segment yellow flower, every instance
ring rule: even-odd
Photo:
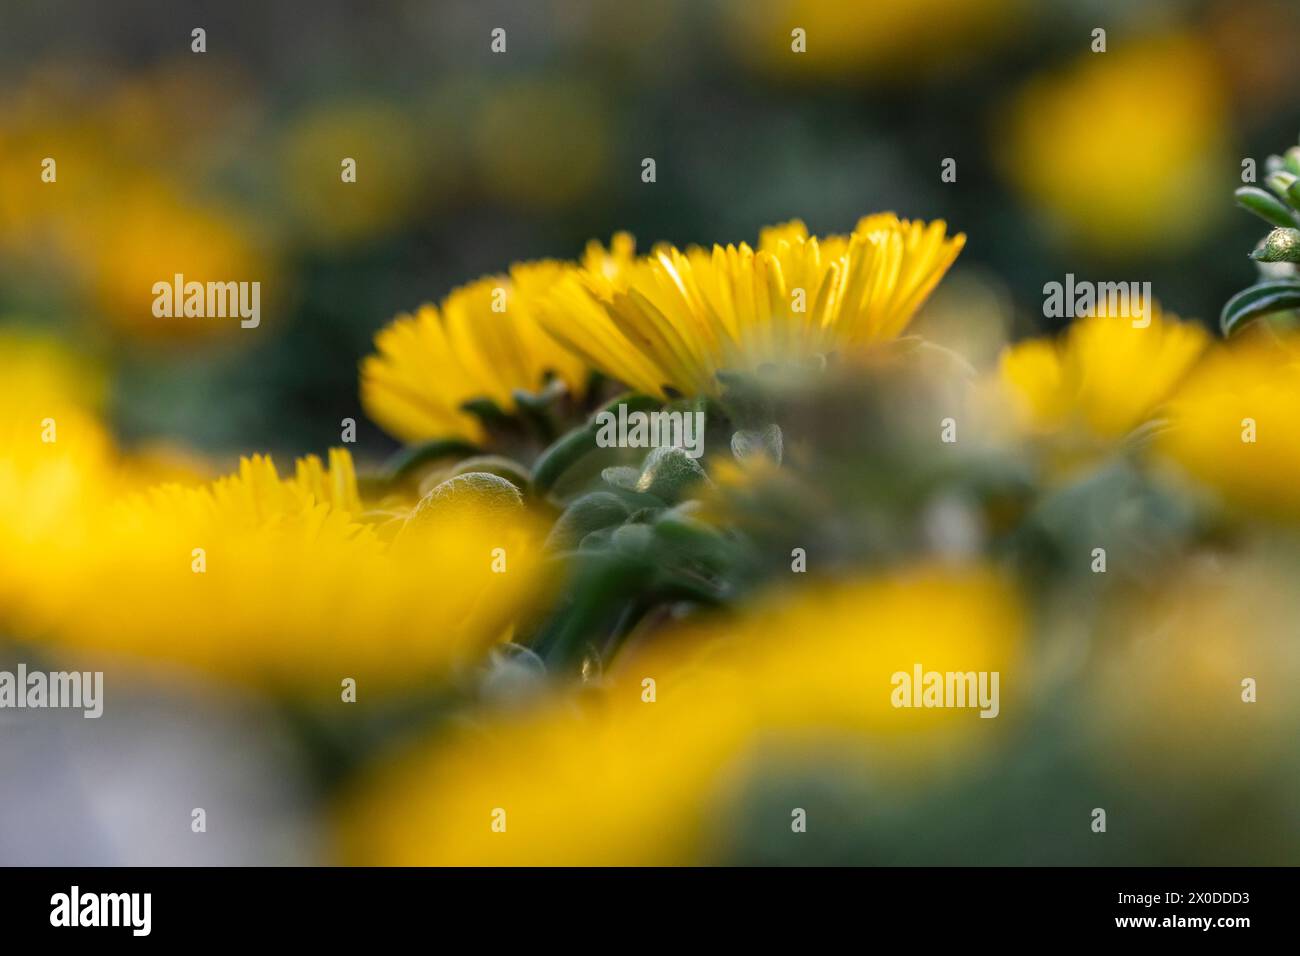
[[[34,630],[29,615],[32,596],[47,593],[50,600],[57,600],[56,581],[62,578],[68,554],[76,546],[72,536],[82,534],[87,518],[97,505],[122,486],[122,476],[110,436],[98,418],[75,404],[42,401],[28,410],[16,410],[11,406],[0,409],[0,633]],[[7,398],[9,389],[0,386]]]
[[[597,86],[582,78],[535,78],[508,80],[477,88],[483,94],[472,110],[467,141],[478,180],[490,197],[512,208],[552,209],[573,206],[599,188],[609,166],[613,142],[610,105]],[[464,99],[457,105],[457,116],[449,119],[464,118]]]
[[[132,486],[131,477],[99,415],[107,380],[98,364],[74,354],[55,341],[13,330],[0,331],[0,633],[29,630],[30,596],[51,592],[91,515],[104,502]]]
[[[1061,450],[1087,456],[1093,452],[1110,448],[1141,424],[1150,421],[1209,344],[1209,335],[1201,326],[1164,317],[1153,307],[1149,326],[1135,327],[1129,315],[1096,314],[1077,320],[1057,339],[1031,339],[1009,347],[1001,357],[999,375],[1020,426],[1031,434],[1052,440]]]
[[[849,351],[898,336],[964,246],[964,234],[946,238],[943,220],[926,225],[883,214],[862,218],[851,236],[810,237],[801,222],[765,229],[756,250],[747,245],[680,250],[662,245],[646,258],[623,260],[627,243],[601,260],[616,266],[596,273],[590,267],[559,282],[538,312],[544,329],[593,366],[639,390],[666,397],[668,388],[689,396],[718,392],[718,370],[752,371],[767,363],[795,362],[839,350]]]
[[[1213,349],[1173,397],[1169,409],[1170,427],[1161,434],[1158,448],[1196,478],[1217,490],[1230,503],[1270,515],[1300,517],[1300,437],[1296,424],[1300,416],[1300,338],[1292,337],[1275,342],[1256,331]]]
[[[56,340],[14,328],[0,328],[0,415],[0,422],[15,422],[25,417],[30,424],[33,414],[36,422],[66,408],[76,408],[88,413],[95,413],[103,403],[107,382],[104,370],[96,363],[71,351]]]
[[[46,341],[4,331],[0,336],[0,633],[61,649],[180,664],[247,681],[280,685],[327,699],[337,694],[344,676],[373,691],[400,689],[433,679],[503,636],[538,586],[538,531],[522,507],[485,509],[474,496],[447,495],[401,529],[372,523],[364,513],[351,458],[345,450],[330,451],[328,466],[313,456],[300,460],[292,477],[281,478],[269,458],[244,459],[237,475],[197,485],[190,465],[158,453],[121,455],[96,411],[104,385],[100,370]],[[150,485],[160,474],[182,475],[189,484]]]
[[[812,589],[800,595],[766,602],[733,620],[695,627],[639,659],[623,660],[609,686],[584,702],[556,700],[536,712],[497,721],[401,759],[381,770],[341,808],[341,844],[350,862],[390,864],[663,864],[707,861],[708,820],[753,759],[786,757],[836,742],[869,749],[876,761],[923,767],[942,752],[971,752],[996,732],[997,720],[980,720],[972,710],[895,708],[893,674],[921,665],[928,671],[998,671],[1004,712],[1018,682],[1021,618],[1017,601],[1004,582],[987,570],[921,568],[884,578]],[[505,832],[492,829],[496,811],[504,811]],[[655,681],[655,702],[646,702],[647,678]]]
[[[82,297],[90,317],[106,319],[113,331],[148,339],[169,340],[224,336],[245,344],[254,336],[231,335],[239,320],[154,317],[152,285],[181,273],[190,281],[261,281],[269,298],[262,305],[273,316],[269,297],[280,287],[274,257],[268,255],[267,237],[254,219],[232,204],[205,200],[206,188],[194,188],[210,177],[217,144],[229,149],[234,109],[248,110],[248,97],[226,71],[195,65],[169,65],[134,78],[102,77],[93,89],[63,61],[38,69],[0,104],[0,251],[23,268]]]
[[[1014,182],[1045,217],[1088,245],[1118,254],[1155,243],[1164,250],[1196,241],[1219,209],[1215,186],[1226,158],[1225,108],[1210,50],[1199,42],[1179,35],[1125,41],[1112,34],[1110,50],[1103,54],[1085,53],[1063,72],[1036,78],[1012,104],[1010,119],[1001,136],[1001,162]]]
[[[262,320],[271,318],[279,311],[270,307],[270,290],[276,289],[274,266],[250,219],[226,207],[197,201],[160,180],[142,178],[116,190],[112,202],[86,210],[80,218],[77,234],[68,241],[85,264],[95,301],[116,327],[139,339],[176,340],[222,336],[243,344],[253,337],[242,331],[239,317],[155,317],[155,282],[171,283],[178,273],[188,282],[257,281],[269,294],[261,300]]]
[[[32,635],[58,648],[185,665],[229,678],[280,687],[326,701],[339,693],[341,679],[350,677],[371,693],[420,685],[502,637],[537,581],[535,534],[523,511],[505,518],[450,503],[435,520],[408,527],[393,541],[363,519],[352,462],[346,450],[331,450],[327,467],[314,457],[299,460],[294,476],[282,478],[268,457],[242,459],[238,474],[198,487],[167,485],[129,496],[91,512],[68,514],[53,539],[32,542],[32,550],[57,552],[59,564],[24,597]]]
[[[293,118],[283,135],[279,149],[280,189],[290,205],[298,232],[307,242],[323,245],[361,241],[386,233],[423,209],[428,188],[448,188],[451,144],[431,136],[421,136],[418,118],[381,101],[350,99],[313,108]],[[342,189],[345,158],[355,161],[355,174]],[[320,156],[338,157],[333,164],[321,163]]]
[[[505,412],[515,411],[514,390],[537,391],[553,373],[576,395],[584,393],[587,367],[543,332],[535,315],[535,302],[559,279],[566,267],[557,262],[541,261],[515,265],[509,276],[489,276],[452,291],[439,309],[428,303],[413,315],[401,314],[374,337],[378,354],[369,356],[361,364],[361,399],[369,416],[396,437],[408,442],[437,438],[460,438],[476,443],[485,437],[480,421],[461,407],[472,399],[490,399]]]
[[[988,56],[1000,40],[1013,32],[1021,16],[1022,0],[882,0],[866,3],[855,0],[729,0],[723,7],[724,38],[732,44],[737,54],[776,75],[802,76],[822,83],[827,77],[884,76],[911,77],[914,64],[923,60],[929,73],[949,69],[976,56]],[[797,26],[805,31],[806,53],[793,54],[791,32]]]

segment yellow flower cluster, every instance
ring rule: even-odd
[[[88,315],[108,320],[113,330],[133,337],[168,340],[228,335],[233,324],[181,318],[160,322],[152,316],[152,285],[180,273],[198,281],[225,281],[243,277],[271,284],[278,271],[268,252],[268,234],[247,211],[213,201],[205,191],[193,187],[196,178],[209,175],[214,142],[245,98],[224,71],[171,62],[140,78],[103,77],[90,89],[74,65],[61,61],[38,70],[0,98],[0,252],[24,268],[59,279],[86,303]]]
[[[1300,339],[1293,334],[1275,336],[1258,329],[1228,342],[1213,343],[1203,327],[1158,314],[1158,309],[1147,327],[1136,327],[1127,316],[1094,315],[1076,320],[1058,339],[1030,339],[1008,348],[1001,357],[999,380],[1020,430],[1047,445],[1063,465],[1093,462],[1144,426],[1154,426],[1153,454],[1174,464],[1200,487],[1210,489],[1227,505],[1273,517],[1300,518],[1300,434],[1289,424],[1300,417]]]
[[[709,815],[757,761],[792,759],[820,741],[856,741],[874,763],[916,767],[938,754],[976,753],[999,733],[998,721],[981,720],[972,709],[909,710],[893,706],[892,675],[921,663],[928,671],[997,671],[1014,687],[1022,653],[1022,614],[1016,594],[988,569],[919,567],[884,577],[817,588],[768,600],[732,620],[697,626],[620,665],[610,684],[591,699],[554,701],[539,710],[496,722],[409,755],[375,774],[365,789],[352,794],[340,811],[344,857],[358,863],[482,865],[582,865],[699,863],[707,855]]]
[[[464,500],[446,502],[435,521],[406,522],[385,513],[371,521],[363,511],[351,457],[344,449],[330,451],[328,466],[313,456],[299,461],[292,477],[281,477],[268,457],[243,459],[237,474],[208,483],[153,485],[159,469],[118,452],[93,410],[80,400],[75,370],[49,358],[43,349],[0,349],[0,372],[21,389],[4,388],[0,413],[0,627],[13,636],[39,641],[52,648],[180,664],[240,680],[282,687],[305,696],[337,698],[341,679],[351,677],[366,691],[397,689],[427,682],[504,636],[538,582],[538,535],[526,513],[487,512]]]
[[[639,258],[630,235],[616,235],[609,249],[592,242],[580,263],[539,262],[516,265],[509,276],[485,279],[452,293],[439,310],[426,305],[414,316],[401,316],[376,337],[377,354],[362,362],[362,399],[370,415],[396,436],[408,440],[438,437],[480,438],[480,428],[461,408],[468,400],[487,397],[506,410],[514,409],[513,391],[538,389],[549,372],[579,393],[589,367],[646,394],[716,395],[719,370],[752,371],[768,363],[796,362],[836,352],[850,352],[898,336],[959,254],[966,237],[947,235],[944,221],[927,224],[881,214],[864,217],[849,236],[812,237],[800,221],[764,230],[758,244],[679,250],[666,244]]]
[[[522,523],[497,522],[482,514],[458,513],[443,521],[421,523],[418,535],[402,534],[400,548],[383,541],[375,528],[359,520],[361,507],[349,453],[334,449],[327,469],[314,456],[300,461],[293,478],[281,478],[269,458],[243,459],[238,474],[198,488],[164,486],[115,504],[100,520],[96,547],[89,550],[60,591],[81,597],[57,611],[51,625],[63,644],[174,661],[235,677],[247,676],[295,690],[314,685],[322,697],[337,695],[340,678],[351,677],[370,689],[427,680],[503,635],[526,592],[535,553]],[[503,557],[502,572],[492,570],[496,550]]]

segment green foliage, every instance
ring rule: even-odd
[[[1220,326],[1224,336],[1230,336],[1250,322],[1262,317],[1300,308],[1300,279],[1284,279],[1261,282],[1241,291],[1226,303],[1220,317]]]
[[[1263,280],[1233,296],[1225,305],[1220,315],[1220,328],[1225,337],[1233,335],[1257,319],[1284,315],[1300,308],[1300,277],[1295,277],[1296,263],[1300,261],[1300,193],[1300,148],[1292,147],[1282,156],[1269,156],[1265,183],[1272,192],[1256,187],[1241,187],[1235,193],[1237,203],[1275,227],[1251,254],[1251,258],[1262,264]]]

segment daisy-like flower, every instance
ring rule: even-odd
[[[1300,338],[1293,333],[1274,339],[1262,327],[1212,349],[1169,401],[1170,427],[1161,434],[1157,448],[1179,464],[1185,472],[1216,491],[1225,501],[1241,509],[1293,520],[1300,518],[1300,488],[1295,477],[1300,473],[1300,437],[1294,425],[1300,415]]]
[[[1136,428],[1152,420],[1207,347],[1211,338],[1201,326],[1161,315],[1153,303],[1149,325],[1136,325],[1128,315],[1109,315],[1104,310],[1077,320],[1058,338],[1034,338],[1009,347],[1000,358],[999,381],[1019,427],[1033,437],[1049,441],[1065,452],[1086,456],[1114,446]]]
[[[882,214],[863,218],[850,236],[810,237],[804,224],[795,222],[763,230],[758,246],[714,246],[712,250],[658,246],[648,257],[632,258],[629,238],[617,237],[610,251],[589,248],[584,267],[559,282],[541,304],[538,315],[545,330],[594,367],[638,390],[665,397],[672,391],[686,396],[718,393],[717,371],[750,372],[768,363],[796,362],[897,337],[958,255],[965,235],[947,236],[944,221],[925,224]]]
[[[42,592],[64,564],[65,552],[85,530],[86,516],[99,504],[125,489],[126,477],[113,441],[99,414],[105,388],[104,371],[93,363],[77,357],[55,342],[13,330],[0,330],[0,631],[12,633],[24,630],[30,595]]]
[[[1218,171],[1228,159],[1229,116],[1212,44],[1185,34],[1147,34],[1140,44],[1118,44],[1101,57],[1084,51],[1062,69],[1036,76],[1001,114],[1008,118],[995,136],[1001,164],[1029,204],[1073,240],[1112,255],[1128,254],[1155,245],[1166,250],[1198,241],[1220,209],[1213,199]],[[1116,151],[1115,143],[1133,143],[1139,148]]]
[[[408,521],[398,535],[365,521],[350,455],[336,448],[326,464],[313,456],[300,460],[292,477],[282,477],[268,457],[242,459],[238,473],[198,487],[166,485],[122,498],[95,513],[78,515],[86,527],[64,529],[72,540],[44,542],[59,552],[60,564],[27,600],[34,638],[59,649],[175,664],[325,700],[338,694],[341,679],[349,676],[372,691],[398,689],[434,679],[504,636],[537,580],[535,536],[522,506],[511,515],[475,508],[473,499],[443,501],[436,520]]]
[[[440,308],[426,303],[413,314],[401,314],[374,337],[377,353],[364,359],[361,366],[361,400],[369,416],[394,436],[407,442],[450,437],[478,443],[485,435],[480,421],[462,407],[474,399],[489,399],[508,414],[516,410],[515,390],[536,391],[554,374],[573,393],[581,396],[586,384],[587,366],[543,332],[535,315],[535,303],[563,274],[567,266],[553,260],[514,265],[509,275],[488,276],[457,289],[444,299]]]

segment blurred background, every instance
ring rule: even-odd
[[[8,3],[0,36],[0,321],[48,330],[102,359],[110,370],[109,414],[126,443],[172,438],[230,464],[240,452],[304,453],[337,442],[341,417],[357,418],[362,455],[387,452],[390,440],[363,419],[356,398],[356,367],[374,332],[394,315],[519,258],[575,256],[587,240],[627,228],[642,245],[753,241],[762,225],[801,216],[815,233],[845,231],[870,210],[946,220],[970,242],[932,309],[957,301],[1020,334],[1041,325],[1042,285],[1072,271],[1081,278],[1149,281],[1168,311],[1208,320],[1253,275],[1245,256],[1259,230],[1230,201],[1243,162],[1291,144],[1300,92],[1286,70],[1300,36],[1300,9],[1285,0],[1036,3],[1028,0],[920,0],[896,5],[767,0],[635,4],[578,0],[345,3],[157,3],[52,1]],[[260,278],[264,295],[262,328],[154,320],[146,290],[177,270],[192,276]],[[58,158],[58,188],[39,181],[42,157]],[[806,29],[809,54],[790,54],[790,29]],[[357,184],[339,184],[341,158],[357,159]],[[507,30],[506,54],[489,51],[492,28]],[[193,27],[206,29],[207,53],[190,52]],[[1093,28],[1107,29],[1107,53],[1091,53]],[[642,158],[656,159],[657,183],[641,183]],[[956,183],[940,181],[943,159],[956,159]]]
[[[0,330],[13,341],[52,337],[125,450],[172,449],[165,461],[141,456],[160,475],[228,472],[242,453],[271,452],[279,463],[338,444],[342,418],[357,419],[357,457],[374,463],[397,446],[361,413],[356,366],[390,318],[519,259],[576,256],[588,240],[628,229],[640,245],[755,241],[761,226],[799,217],[816,233],[845,232],[872,210],[946,221],[969,242],[916,325],[986,367],[1006,341],[1045,331],[1042,285],[1065,278],[1149,282],[1166,311],[1213,326],[1223,302],[1255,277],[1246,255],[1262,229],[1231,201],[1244,164],[1295,143],[1300,102],[1291,59],[1300,47],[1300,7],[1291,0],[899,0],[896,4],[815,0],[494,0],[154,3],[143,0],[11,0],[0,15]],[[1194,537],[1142,499],[1126,520],[1113,502],[1149,492],[1123,471],[1054,506],[1016,555],[1047,580],[1037,612],[1049,637],[1034,651],[1042,681],[993,760],[956,762],[917,787],[835,754],[816,772],[791,766],[737,783],[718,859],[736,862],[1293,862],[1300,836],[1295,800],[1294,705],[1273,703],[1243,732],[1237,699],[1209,707],[1194,693],[1245,673],[1297,674],[1289,629],[1296,605],[1285,562],[1188,563],[1190,584],[1104,608],[1094,635],[1081,622],[1094,605],[1091,576],[1050,565],[1055,521],[1123,528],[1130,567],[1157,567]],[[284,703],[173,673],[109,675],[121,719],[84,722],[78,713],[0,714],[0,863],[308,863],[336,859],[325,817],[342,767]],[[942,480],[918,481],[872,430],[861,394],[849,386],[805,422],[828,451],[816,471],[836,505],[815,521],[796,510],[776,533],[783,575],[789,529],[838,529],[846,567],[909,551]],[[172,274],[262,282],[261,326],[154,319],[149,288]],[[799,847],[748,830],[798,799],[825,822]],[[1220,602],[1212,581],[1255,582],[1281,609],[1259,633],[1222,640],[1259,603],[1245,585]],[[1132,822],[1120,841],[1096,842],[1079,822],[1098,801]],[[401,819],[429,789],[419,777],[414,795],[397,784],[366,820]],[[161,836],[203,805],[221,838],[198,842]],[[845,532],[846,501],[878,538]],[[975,468],[958,495],[990,496]],[[42,158],[57,158],[57,188],[40,181]],[[793,28],[807,30],[807,55],[790,54]],[[357,183],[340,184],[342,158],[356,159]],[[1187,618],[1174,647],[1164,611]],[[360,859],[384,841],[362,828]],[[506,30],[506,53],[490,51],[492,29]],[[206,53],[191,53],[193,28],[206,30]],[[656,183],[641,182],[645,157],[656,159]],[[1106,29],[1106,53],[1091,52],[1097,27]],[[33,656],[6,647],[0,667]],[[956,160],[956,182],[940,178],[944,160]],[[576,757],[572,792],[586,789]],[[759,515],[787,515],[762,499]]]

